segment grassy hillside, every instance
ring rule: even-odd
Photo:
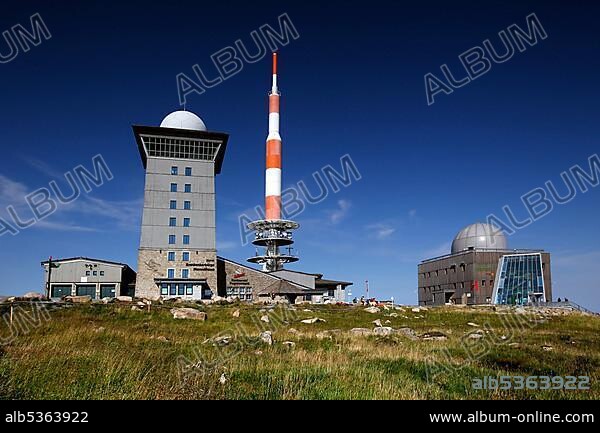
[[[578,314],[555,315],[509,310],[443,308],[414,312],[409,308],[369,313],[360,308],[322,306],[288,308],[278,307],[267,312],[256,306],[234,305],[201,307],[208,315],[208,321],[175,320],[166,308],[155,308],[150,312],[132,310],[130,305],[111,304],[78,306],[55,310],[25,324],[26,310],[16,310],[12,333],[4,321],[0,322],[0,399],[398,399],[502,399],[563,398],[567,399],[600,398],[600,318]],[[484,391],[472,389],[472,379],[501,375],[591,376],[591,390]],[[395,330],[404,329],[389,336],[361,335],[351,328],[373,328],[376,319]],[[269,345],[259,337],[262,328],[272,330],[273,344]],[[326,321],[306,325],[301,320],[317,317]],[[268,324],[259,319],[266,315],[270,319]],[[240,309],[239,319],[232,314]],[[480,337],[467,337],[475,332]]]

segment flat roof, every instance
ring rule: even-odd
[[[71,257],[73,258],[56,259],[52,259],[52,263],[57,263],[75,261],[83,261],[94,262],[113,265],[119,266],[126,267],[130,268],[129,265],[123,263],[105,260],[101,259],[97,259],[86,257]],[[46,265],[50,262],[48,260],[40,262],[42,265]]]
[[[448,258],[461,256],[466,254],[479,252],[484,253],[496,253],[517,254],[546,253],[546,250],[534,249],[492,249],[476,248],[462,251],[452,254],[452,253],[420,261],[421,264],[435,261]]]

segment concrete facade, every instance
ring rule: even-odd
[[[474,305],[488,304],[492,303],[492,296],[496,282],[498,265],[501,257],[516,253],[512,250],[477,250],[473,249],[425,261],[418,265],[418,289],[419,305],[425,306],[436,305],[443,305],[447,303]],[[546,297],[549,302],[552,298],[552,288],[550,258],[550,254],[546,252],[541,252],[542,259],[544,283],[546,290]]]
[[[158,298],[209,299],[217,294],[216,212],[215,193],[215,176],[220,170],[228,138],[226,134],[195,130],[133,126],[145,171],[144,203],[138,260],[138,276],[136,284],[136,296],[152,299]]]
[[[81,257],[53,261],[52,263],[59,267],[53,267],[50,280],[50,298],[57,299],[66,296],[88,295],[95,299],[99,299],[107,297],[114,297],[128,294],[130,285],[135,281],[136,275],[127,265],[119,263]],[[48,278],[48,262],[41,262],[44,269],[44,291]]]

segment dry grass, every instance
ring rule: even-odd
[[[272,319],[269,325],[259,322],[259,306],[207,306],[208,322],[173,320],[167,309],[141,313],[119,305],[93,305],[53,311],[50,320],[19,334],[14,341],[0,347],[0,399],[385,399],[570,399],[599,398],[600,352],[600,318],[577,314],[544,318],[529,314],[518,317],[525,329],[510,333],[503,321],[510,316],[483,309],[431,309],[422,313],[398,312],[400,317],[390,317],[386,311],[373,315],[362,310],[310,306],[311,312],[278,309],[268,314]],[[500,375],[590,375],[592,387],[590,391],[481,391],[472,389],[472,379]],[[390,320],[393,328],[410,327],[420,334],[436,330],[449,336],[445,341],[412,340],[402,335],[387,337],[358,337],[347,332],[354,327],[371,328],[375,318]],[[463,340],[465,335],[479,328],[467,326],[468,321],[484,326],[487,332],[481,340]],[[270,347],[257,339],[260,324],[273,331],[274,344]],[[189,368],[183,374],[181,366],[223,358],[213,369]],[[230,344],[220,348],[205,340],[220,334],[234,337]],[[432,376],[431,360],[445,367],[456,364],[459,368]],[[325,319],[325,323],[306,325],[298,321],[315,316]],[[340,329],[330,338],[317,338],[321,331]],[[6,337],[9,331],[3,322],[0,326],[0,337]],[[233,319],[232,311],[241,309],[241,318]],[[283,346],[284,341],[295,342],[294,349]],[[224,373],[227,382],[223,385],[219,380]],[[552,351],[545,351],[542,346],[552,346]]]

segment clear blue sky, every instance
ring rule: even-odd
[[[267,23],[277,27],[277,16],[287,12],[301,36],[281,50],[282,132],[284,143],[284,185],[304,180],[312,187],[311,173],[347,154],[353,158],[364,179],[306,210],[298,219],[303,226],[295,238],[302,259],[293,269],[325,273],[328,277],[354,281],[353,294],[361,295],[367,278],[376,297],[394,297],[402,303],[416,303],[417,264],[421,259],[445,253],[458,229],[511,205],[521,217],[525,215],[519,196],[549,180],[560,181],[560,172],[577,163],[586,165],[588,156],[598,151],[599,45],[598,6],[584,1],[568,2],[444,2],[408,7],[399,3],[372,1],[365,5],[348,2],[250,2],[241,6],[230,2],[145,2],[141,3],[61,2],[61,7],[44,2],[20,2],[2,7],[0,31],[19,23],[28,28],[30,15],[38,12],[53,36],[0,68],[0,141],[3,152],[0,170],[0,217],[10,203],[22,207],[23,196],[80,164],[90,166],[91,157],[101,152],[115,175],[114,180],[17,236],[0,236],[0,295],[41,289],[42,281],[40,261],[48,257],[89,256],[136,264],[144,174],[130,126],[134,124],[157,125],[168,112],[179,109],[175,75],[181,72],[192,75],[192,65],[198,64],[211,76],[215,74],[210,55],[240,39],[250,46],[250,32]],[[187,108],[201,116],[210,129],[231,134],[222,174],[218,177],[218,253],[242,263],[255,250],[240,245],[237,216],[263,202],[264,142],[267,131],[266,95],[269,88],[269,61],[267,57],[202,95],[190,95]],[[555,293],[600,311],[598,268],[600,257],[598,218],[600,211],[600,186],[509,238],[511,248],[542,248],[552,252]],[[433,106],[426,104],[423,76],[429,71],[441,77],[440,66],[445,63],[459,76],[464,76],[457,55],[489,38],[498,44],[498,32],[515,23],[525,28],[525,17],[535,11],[549,38],[491,69],[489,73],[448,95],[439,94]],[[7,45],[0,37],[0,53],[7,54]]]

